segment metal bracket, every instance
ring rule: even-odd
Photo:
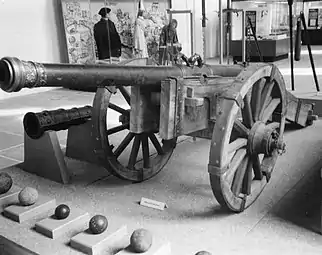
[[[229,100],[234,100],[240,108],[243,108],[244,107],[244,103],[243,99],[240,94],[240,93],[235,91],[229,90],[220,95],[221,98]]]
[[[176,137],[181,134],[181,125],[183,110],[183,99],[184,101],[183,95],[184,91],[183,90],[183,79],[181,78],[173,77],[169,77],[169,79],[175,80],[176,86],[176,103],[175,114],[174,133],[174,137]]]

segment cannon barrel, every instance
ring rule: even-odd
[[[36,113],[32,112],[26,113],[23,120],[24,129],[28,136],[33,139],[37,139],[41,137],[44,133],[44,132],[49,130],[58,131],[68,129],[70,126],[83,124],[91,118],[92,114],[92,106],[86,106],[79,108],[72,108],[67,110],[63,109],[59,109],[50,111],[44,111]]]
[[[201,67],[194,66],[190,67],[182,65],[168,66],[143,66],[101,65],[93,64],[89,65],[73,64],[68,64],[40,63],[28,61],[23,61],[13,57],[5,57],[0,60],[0,83],[1,89],[7,92],[15,92],[19,91],[23,88],[46,87],[59,87],[91,89],[103,85],[104,81],[113,81],[113,85],[134,86],[159,86],[163,80],[169,77],[177,77],[197,75],[215,75],[227,77],[234,77],[238,75],[243,68],[238,65],[204,65]]]

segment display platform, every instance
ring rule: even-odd
[[[271,40],[258,40],[258,42],[262,57],[264,62],[272,62],[288,58],[289,48],[289,38],[283,38],[285,39]],[[250,41],[246,42],[246,55],[250,52],[250,62],[260,62],[260,59],[254,39]],[[231,40],[231,54],[236,61],[241,61],[242,51],[242,40]],[[248,44],[251,49],[248,49]]]
[[[307,240],[316,235],[311,229],[300,228],[288,221],[274,225],[274,212],[285,213],[291,210],[292,199],[284,205],[280,202],[292,193],[297,192],[303,196],[300,183],[305,175],[309,175],[321,169],[322,139],[321,135],[322,121],[316,121],[313,126],[298,130],[288,130],[285,135],[285,140],[287,144],[287,151],[278,161],[270,182],[262,195],[250,209],[240,214],[230,214],[222,211],[218,203],[213,197],[206,168],[209,146],[209,141],[198,139],[194,142],[191,138],[183,141],[178,144],[172,159],[162,172],[154,178],[142,183],[130,183],[111,176],[98,176],[104,169],[89,163],[68,159],[66,164],[74,177],[70,184],[59,184],[26,172],[17,166],[2,169],[1,172],[7,172],[12,176],[14,183],[20,187],[29,186],[35,187],[40,193],[57,200],[56,204],[67,203],[72,208],[78,208],[92,215],[99,213],[105,215],[111,223],[112,229],[118,229],[126,225],[129,232],[124,237],[108,247],[104,254],[121,254],[129,243],[129,235],[135,228],[142,227],[149,229],[157,239],[155,244],[171,245],[171,254],[189,254],[193,255],[199,250],[207,250],[215,254],[219,251],[229,254],[239,254],[246,249],[245,244],[254,243],[251,250],[248,254],[271,254],[274,249],[287,251],[288,247],[293,251],[311,251],[315,249],[313,239]],[[35,220],[31,219],[20,224],[1,215],[0,220],[0,234],[21,246],[37,254],[56,255],[75,255],[84,253],[70,247],[69,243],[74,234],[66,235],[53,239],[36,231],[35,226],[40,219]],[[140,206],[139,202],[142,197],[146,197],[167,203],[168,207],[163,211]],[[257,237],[266,238],[265,243],[274,241],[275,245],[269,246],[264,252]],[[287,236],[283,230],[291,228],[295,235]],[[319,223],[315,222],[315,231],[319,230]],[[312,208],[308,210],[312,213],[317,208]],[[271,224],[269,228],[264,224]]]

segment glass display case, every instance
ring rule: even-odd
[[[246,18],[245,25],[246,23],[246,60],[253,61],[258,61],[259,57],[258,51],[256,47],[255,40],[252,31],[249,26],[248,17],[250,18],[259,46],[260,51],[264,61],[274,61],[279,59],[288,57],[289,47],[289,9],[287,1],[232,1],[232,9],[240,9],[244,10]],[[240,57],[241,53],[242,27],[242,15],[232,14],[232,28],[231,43],[232,55],[237,61]],[[293,6],[293,35],[295,34],[297,17],[303,8],[303,3],[294,1]]]

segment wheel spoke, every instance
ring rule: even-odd
[[[127,116],[131,115],[130,114],[129,111],[126,110],[112,103],[109,103],[108,107],[113,110],[119,112],[117,113],[123,114]]]
[[[127,124],[124,124],[108,129],[106,132],[107,135],[111,135],[117,133],[126,129],[129,129],[129,123],[125,123]]]
[[[248,95],[246,94],[244,98],[244,109],[243,107],[242,112],[243,122],[247,128],[251,128],[252,127],[254,123],[251,109],[250,100]]]
[[[247,152],[246,149],[241,149],[239,150],[238,150],[231,161],[229,165],[229,168],[227,172],[225,173],[227,182],[231,185],[234,176],[237,169],[238,168],[245,157]]]
[[[256,181],[257,180],[262,180],[263,176],[261,168],[260,159],[259,161],[259,156],[257,155],[252,155],[251,157],[253,165],[253,169]]]
[[[138,154],[140,145],[141,143],[140,135],[135,135],[134,141],[133,144],[131,151],[130,156],[128,163],[128,168],[132,170],[134,170],[134,168]]]
[[[130,105],[130,95],[128,91],[126,90],[124,86],[120,86],[118,87],[125,100],[126,100],[129,105]]]
[[[116,149],[114,152],[115,157],[118,158],[124,150],[132,140],[134,138],[135,134],[131,132],[130,131],[127,135]]]
[[[248,162],[245,175],[243,180],[242,189],[242,193],[248,195],[252,194],[251,193],[251,187],[253,179],[252,168],[253,168],[253,164],[250,158],[248,161]]]
[[[261,94],[264,86],[266,82],[266,80],[265,78],[261,78],[253,87],[252,92],[251,102],[252,112],[253,118],[255,122],[259,120],[259,116],[261,105]]]
[[[263,112],[265,109],[271,98],[271,93],[273,88],[275,84],[275,82],[273,81],[268,83],[267,83],[265,87],[264,86],[263,91],[261,99],[261,103],[260,116],[262,116]]]
[[[243,138],[238,138],[228,145],[227,153],[229,154],[236,151],[237,150],[247,145],[247,139]]]
[[[261,119],[265,124],[267,122],[272,115],[274,111],[275,111],[279,104],[280,104],[281,100],[280,98],[275,98],[271,100],[266,108],[263,112],[263,116],[262,114]]]
[[[242,137],[247,138],[249,134],[249,129],[238,119],[236,119],[234,123],[234,126],[233,126],[240,135]]]
[[[143,162],[143,167],[145,168],[149,168],[150,166],[150,159],[149,150],[148,135],[146,134],[142,134],[142,146]]]
[[[239,167],[238,168],[234,177],[231,189],[234,195],[238,196],[240,194],[243,182],[244,177],[246,172],[249,159],[247,156],[245,157],[244,157]]]
[[[163,155],[164,153],[163,149],[160,144],[156,137],[152,132],[150,135],[149,133],[149,137],[154,146],[156,150],[159,155]]]

